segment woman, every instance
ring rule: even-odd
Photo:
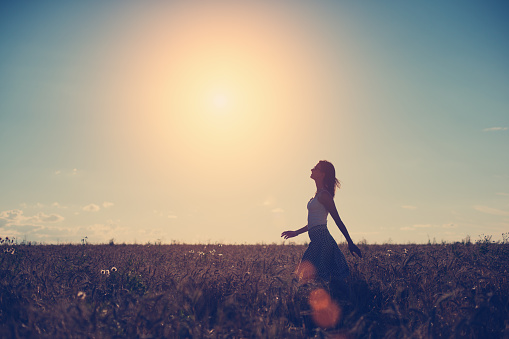
[[[349,275],[349,269],[345,258],[334,239],[329,232],[327,228],[327,217],[329,212],[336,224],[345,237],[348,243],[348,247],[352,255],[356,254],[360,257],[362,257],[360,249],[355,245],[350,237],[345,225],[340,218],[333,199],[336,188],[340,186],[339,181],[336,179],[334,166],[330,162],[321,160],[311,171],[311,177],[315,182],[317,190],[315,195],[308,203],[308,224],[299,230],[293,231],[285,231],[281,235],[285,240],[296,236],[307,231],[311,241],[303,256],[302,260],[297,271],[300,277],[306,279],[312,279],[317,276],[327,282],[334,280],[341,280],[345,278]]]

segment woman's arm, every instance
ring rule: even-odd
[[[349,249],[352,254],[356,253],[360,257],[362,257],[360,249],[354,244],[350,236],[346,227],[342,221],[339,215],[333,199],[331,195],[327,192],[323,192],[318,195],[318,199],[320,203],[322,203],[327,210],[331,215],[339,229],[341,231],[348,243]]]
[[[284,239],[288,239],[296,236],[302,233],[304,233],[308,231],[308,227],[307,225],[296,231],[286,231],[281,234],[281,237],[284,237]]]

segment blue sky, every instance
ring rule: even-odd
[[[27,5],[12,1],[0,4],[0,188],[0,235],[48,243],[78,242],[86,235],[91,242],[143,242],[152,241],[264,243],[280,242],[280,232],[305,226],[307,202],[315,192],[309,171],[319,159],[329,159],[335,166],[343,186],[334,199],[354,241],[365,239],[369,242],[424,243],[431,239],[451,241],[488,234],[499,240],[509,229],[509,80],[508,5],[501,1],[476,2],[450,1],[363,3],[326,1],[261,3],[252,1],[168,2],[56,2]],[[344,240],[331,219],[328,226],[337,241]],[[306,234],[294,239],[295,243],[309,241]]]

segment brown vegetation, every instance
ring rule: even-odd
[[[509,244],[481,241],[475,244],[465,243],[417,245],[361,245],[363,260],[346,254],[352,273],[346,286],[331,287],[299,283],[293,273],[305,249],[302,245],[76,245],[1,246],[0,259],[0,337],[90,337],[247,338],[303,338],[307,336],[322,336],[339,338],[456,337],[509,337]],[[333,305],[333,314],[322,314],[324,321],[317,321],[316,312],[327,312],[324,305]],[[346,247],[340,246],[344,254],[348,253]]]

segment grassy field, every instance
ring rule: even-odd
[[[0,337],[97,338],[131,337],[150,338],[303,338],[308,337],[357,338],[454,337],[487,338],[509,337],[509,244],[484,240],[474,244],[466,243],[417,245],[360,245],[364,258],[353,258],[341,244],[352,272],[347,287],[339,288],[299,282],[293,273],[305,249],[302,245],[41,245],[36,246],[0,245]]]

